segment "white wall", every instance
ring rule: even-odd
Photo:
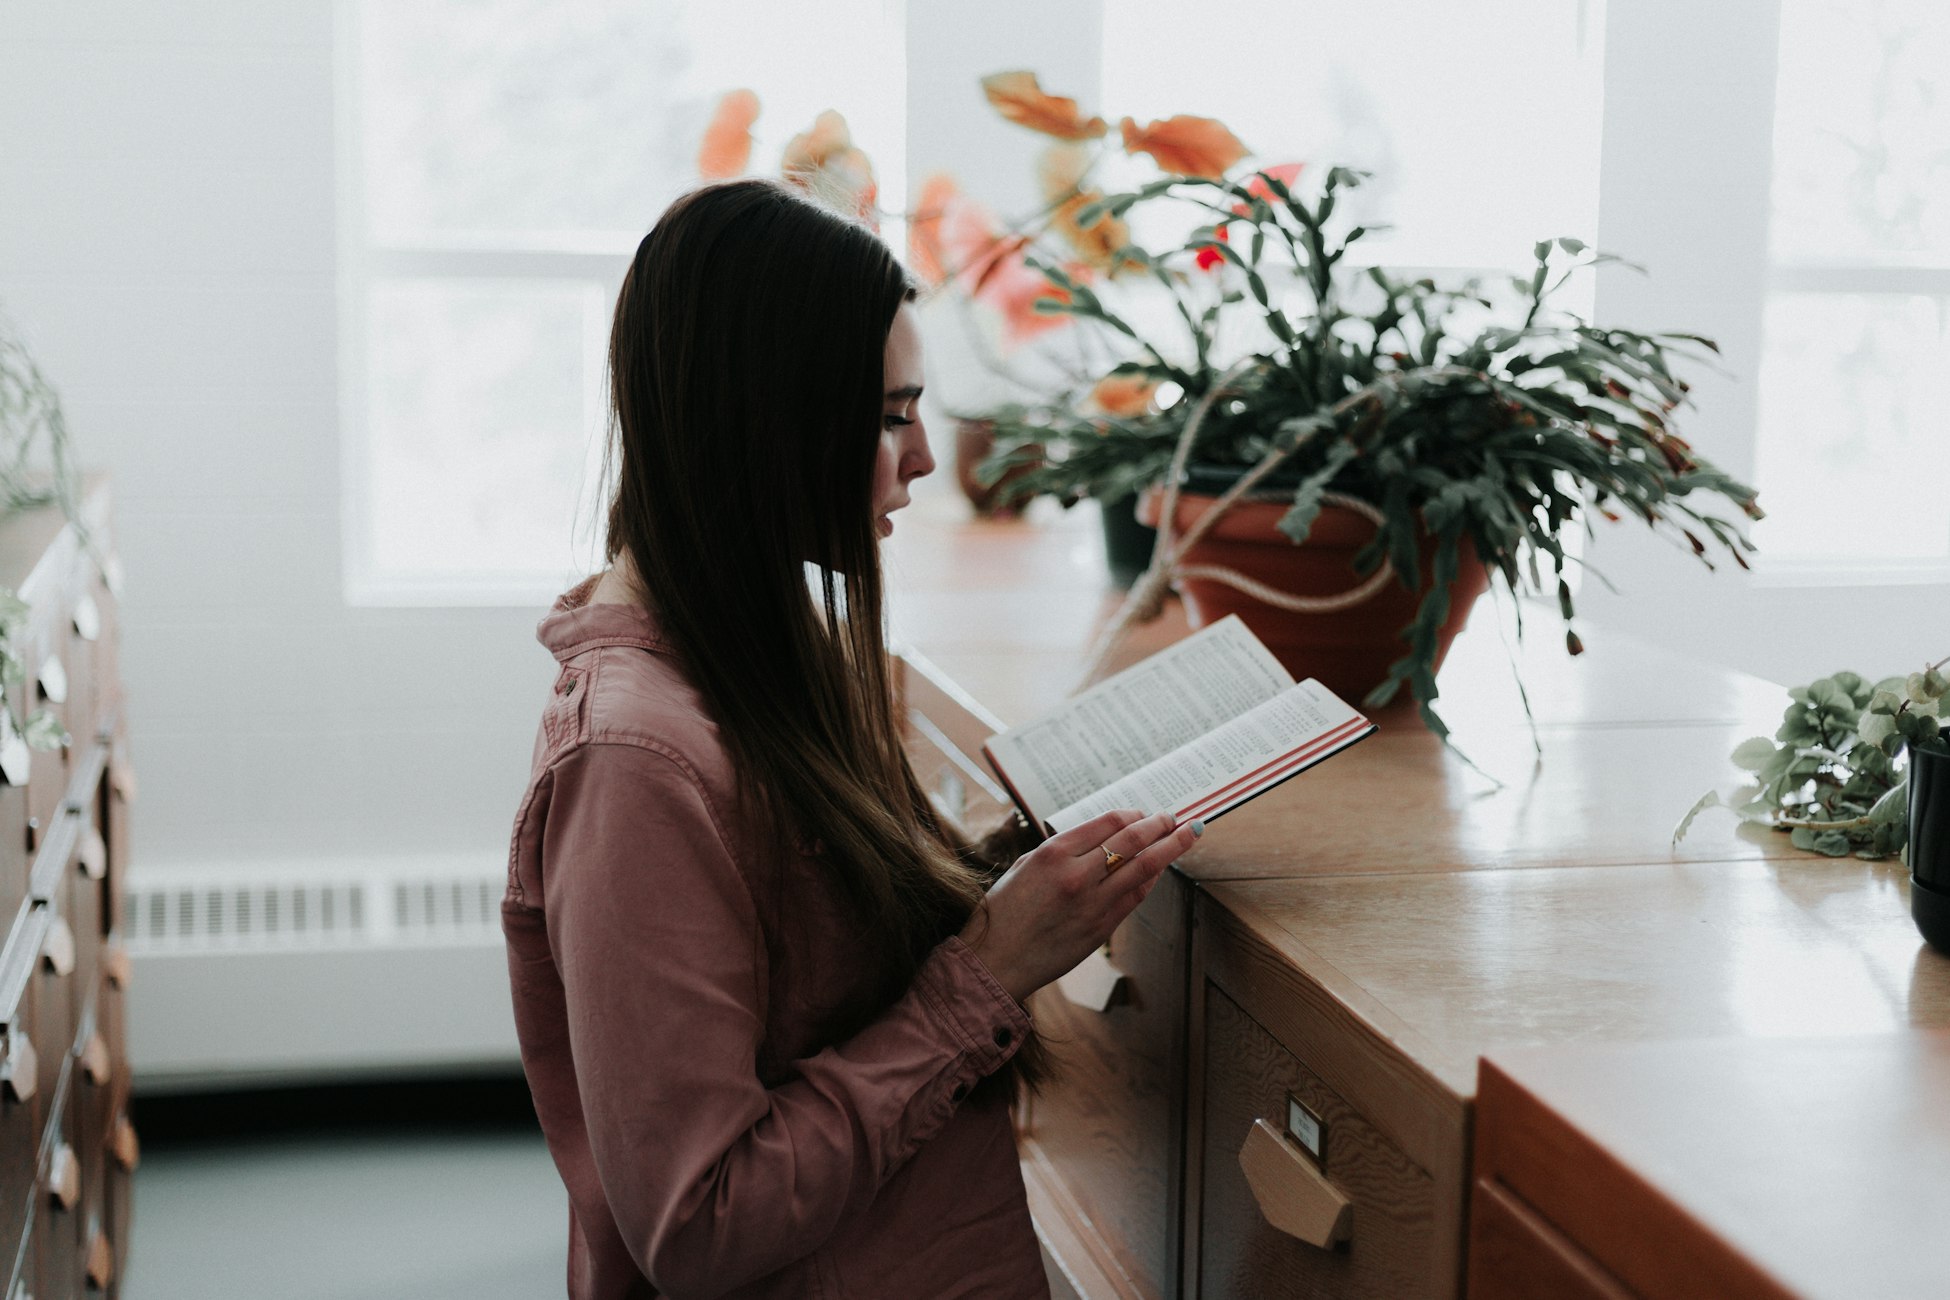
[[[551,662],[531,637],[538,609],[347,609],[340,594],[332,5],[219,0],[149,5],[120,0],[0,5],[0,299],[61,391],[84,462],[113,474],[127,581],[124,670],[142,799],[135,822],[135,870],[149,863],[480,851],[489,869],[504,851]]]

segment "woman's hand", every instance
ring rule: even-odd
[[[1018,1003],[1073,968],[1099,946],[1146,895],[1165,868],[1190,848],[1203,829],[1203,821],[1190,822],[1174,831],[1171,813],[1147,816],[1136,810],[1115,810],[1056,835],[1019,859],[995,884],[960,936]],[[1114,869],[1106,870],[1105,846],[1124,859]]]

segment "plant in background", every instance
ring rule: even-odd
[[[73,467],[69,439],[59,397],[15,332],[0,318],[0,517],[54,503],[60,507],[92,556],[93,545],[78,515],[78,479]],[[0,728],[0,752],[8,746],[7,731],[20,736],[33,748],[51,751],[69,739],[57,717],[41,708],[23,720],[14,708],[15,688],[27,681],[27,668],[20,655],[30,607],[13,592],[0,587],[0,684],[7,692]]]
[[[780,177],[828,206],[879,229],[878,188],[871,161],[854,143],[843,115],[830,109],[818,114],[811,128],[792,137],[783,149],[779,167]],[[698,175],[705,180],[730,179],[744,174],[750,163],[753,142],[751,130],[762,110],[757,95],[749,89],[734,89],[721,97],[701,137],[697,159]]]
[[[1854,672],[1839,672],[1789,691],[1790,703],[1773,739],[1758,737],[1743,742],[1731,754],[1733,764],[1752,774],[1752,782],[1727,795],[1711,790],[1694,805],[1675,830],[1674,843],[1684,837],[1696,816],[1708,808],[1724,808],[1746,821],[1789,833],[1796,847],[1829,855],[1877,859],[1904,851],[1908,842],[1908,773],[1899,756],[1905,747],[1949,753],[1939,715],[1950,684],[1943,673],[1947,659],[1910,675],[1872,683]]]
[[[1704,360],[1718,348],[1698,335],[1594,327],[1549,302],[1573,271],[1613,260],[1570,238],[1538,242],[1532,269],[1492,297],[1477,280],[1452,289],[1349,263],[1348,252],[1368,231],[1335,218],[1341,199],[1365,174],[1333,167],[1305,190],[1288,168],[1233,175],[1172,175],[1124,193],[1096,198],[1075,215],[1084,230],[1163,201],[1193,205],[1207,216],[1182,244],[1154,251],[1127,245],[1116,256],[1141,268],[1170,297],[1176,337],[1151,335],[1060,265],[1033,263],[1062,294],[1038,309],[1088,320],[1125,349],[1089,392],[994,411],[997,450],[983,470],[993,480],[1015,469],[1011,495],[1049,494],[1067,505],[1161,482],[1196,401],[1211,392],[1223,365],[1251,362],[1199,426],[1192,463],[1237,471],[1283,458],[1281,486],[1292,494],[1280,531],[1302,543],[1330,492],[1372,503],[1385,517],[1355,570],[1370,575],[1386,559],[1408,591],[1422,589],[1422,543],[1432,540],[1434,579],[1402,634],[1409,647],[1365,702],[1382,705],[1406,683],[1436,733],[1448,734],[1432,707],[1437,634],[1449,612],[1448,588],[1465,545],[1513,592],[1554,593],[1566,625],[1567,648],[1578,654],[1567,534],[1630,515],[1671,536],[1711,568],[1721,552],[1744,568],[1753,545],[1726,513],[1760,519],[1755,492],[1698,455],[1677,431],[1675,413],[1689,401],[1677,363]],[[1245,314],[1259,343],[1219,359],[1221,327]],[[1127,386],[1115,407],[1101,397],[1109,383]]]

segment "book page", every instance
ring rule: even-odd
[[[1059,832],[1115,808],[1139,808],[1148,813],[1171,811],[1177,821],[1213,815],[1239,803],[1369,733],[1373,728],[1366,718],[1311,679],[1294,686],[1175,751],[1051,814],[1046,820]]]
[[[1041,815],[1076,801],[1243,714],[1290,686],[1293,678],[1234,614],[1118,673],[1034,721],[998,734],[988,744],[989,753],[1032,810]]]

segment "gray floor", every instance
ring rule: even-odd
[[[127,1300],[224,1300],[274,1296],[282,1300],[488,1300],[564,1295],[566,1198],[538,1134],[489,1133],[376,1137],[367,1134],[268,1138],[247,1143],[145,1150],[134,1183],[134,1229],[123,1294]]]

